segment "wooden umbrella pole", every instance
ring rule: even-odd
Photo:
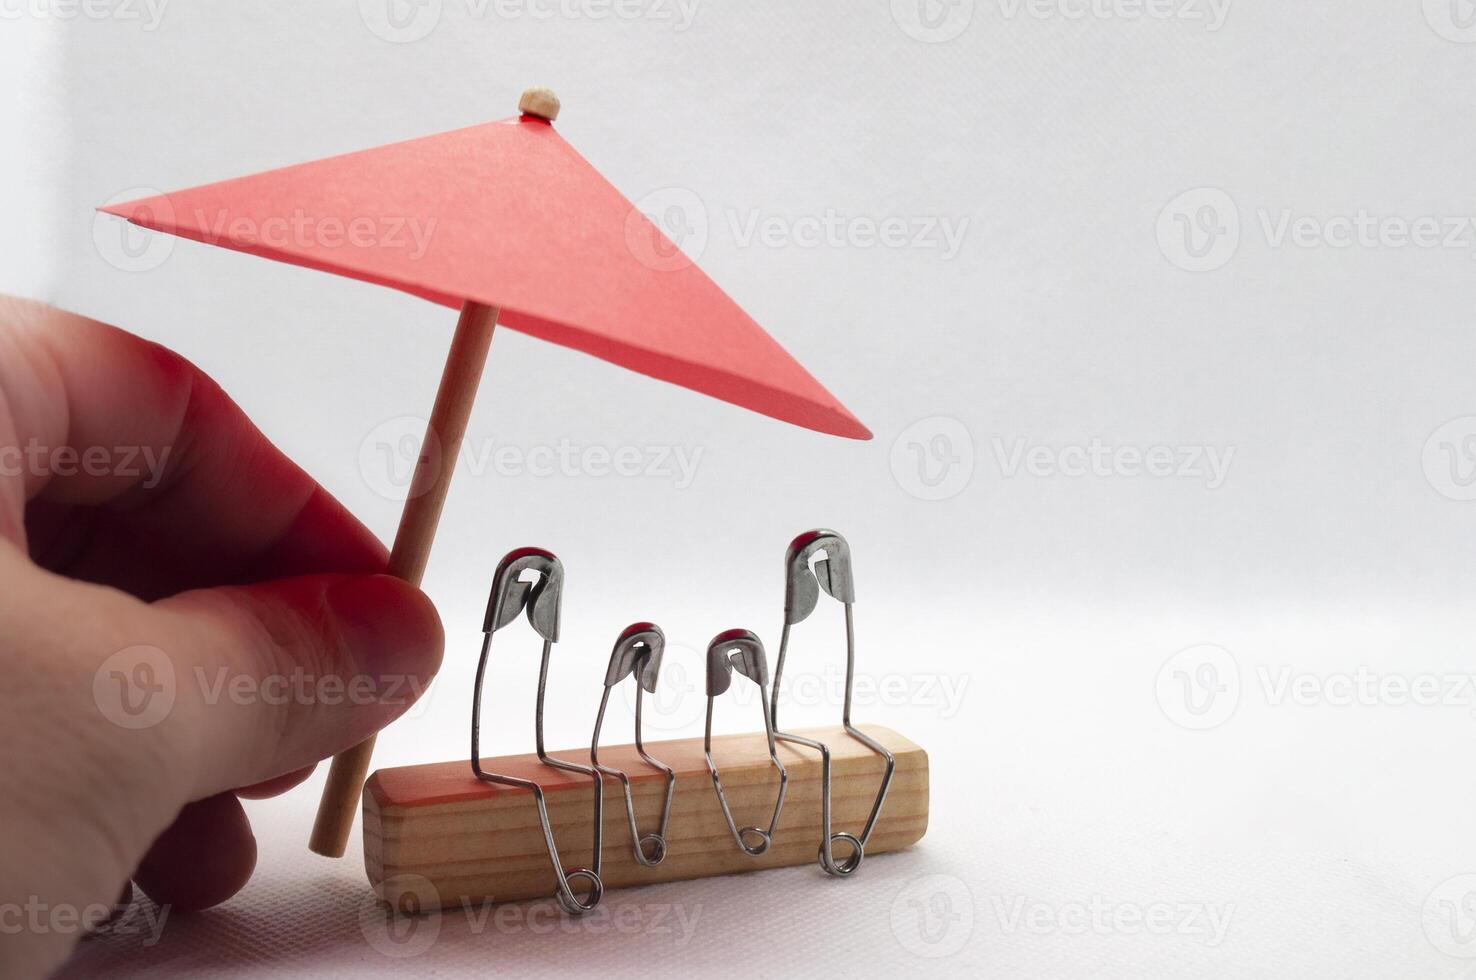
[[[483,372],[499,310],[470,300],[462,308],[394,542],[386,572],[419,587],[421,582]],[[372,737],[334,757],[320,803],[309,847],[323,856],[340,857],[344,856],[376,740]]]

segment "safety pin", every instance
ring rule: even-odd
[[[619,779],[623,788],[635,860],[644,867],[655,867],[662,862],[667,852],[666,840],[676,778],[674,770],[647,753],[642,742],[642,692],[655,693],[664,649],[664,634],[658,626],[648,623],[637,623],[627,628],[616,641],[604,681],[604,691],[595,723],[591,747],[592,766],[601,773]],[[658,830],[642,837],[638,831],[630,778],[624,771],[599,764],[598,756],[600,734],[612,689],[629,674],[636,680],[635,708],[635,745],[638,753],[647,764],[664,772],[666,776],[666,793]]]
[[[864,849],[871,836],[886,798],[895,767],[895,758],[884,746],[854,726],[851,719],[855,666],[855,651],[853,618],[854,584],[850,548],[844,538],[834,531],[819,529],[800,534],[790,545],[786,554],[786,586],[784,623],[771,698],[770,714],[776,729],[778,693],[792,626],[807,619],[817,606],[821,589],[844,604],[846,631],[847,666],[842,724],[848,734],[885,758],[885,774],[860,838],[846,833],[830,834],[828,773],[824,775],[823,809],[826,836],[820,848],[819,859],[824,870],[833,875],[846,876],[858,869],[864,858]],[[851,857],[838,865],[833,859],[832,846],[837,839],[852,847]],[[778,737],[814,746],[820,743],[780,732]],[[828,770],[828,752],[822,752],[823,771]],[[823,555],[811,566],[811,559],[817,555]]]
[[[578,916],[594,910],[601,902],[604,887],[601,879],[603,780],[593,769],[549,757],[545,751],[543,726],[546,685],[552,645],[558,641],[564,572],[562,564],[553,554],[534,547],[515,550],[502,559],[495,573],[484,626],[484,638],[475,680],[471,736],[471,762],[474,775],[483,781],[531,790],[536,802],[547,851],[557,879],[557,900],[567,913]],[[593,835],[593,869],[575,867],[566,871],[561,864],[542,787],[532,780],[485,772],[481,766],[480,739],[480,712],[483,685],[493,633],[512,622],[526,608],[529,624],[544,639],[536,703],[536,748],[539,759],[545,765],[590,776],[595,781]],[[575,879],[589,881],[588,902],[582,902],[570,883]],[[537,575],[533,582],[519,579],[526,571]]]
[[[768,682],[767,660],[762,643],[751,631],[734,629],[720,634],[709,644],[707,655],[707,700],[704,753],[718,799],[731,833],[740,848],[752,857],[762,855],[769,849],[781,814],[787,790],[787,772],[778,757],[773,726],[765,688]],[[759,686],[770,759],[779,773],[780,783],[774,811],[767,831],[756,827],[738,828],[730,810],[712,754],[713,705],[716,697],[729,689],[734,668]],[[759,842],[751,847],[745,839],[749,835]]]

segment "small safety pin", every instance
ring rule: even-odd
[[[752,857],[762,855],[769,849],[781,814],[787,790],[787,772],[778,757],[770,709],[765,690],[768,680],[767,660],[762,643],[751,631],[734,629],[720,634],[709,644],[707,655],[707,702],[704,753],[718,799],[731,833],[740,848]],[[728,804],[712,754],[713,705],[716,697],[729,689],[734,668],[759,686],[769,753],[773,765],[779,772],[779,790],[768,830],[755,827],[738,828]],[[745,837],[757,838],[758,844],[750,845]]]
[[[786,587],[784,623],[770,703],[770,715],[776,728],[778,694],[792,626],[807,619],[817,606],[821,589],[844,604],[846,631],[847,664],[843,713],[843,725],[847,733],[886,759],[885,774],[860,838],[847,833],[830,834],[828,752],[821,749],[824,790],[822,800],[825,835],[818,858],[825,871],[836,876],[848,876],[858,869],[864,858],[864,849],[875,827],[895,769],[895,758],[885,747],[853,725],[851,719],[855,666],[855,651],[853,618],[854,586],[850,548],[844,537],[833,531],[818,529],[798,535],[786,552]],[[836,864],[831,848],[835,841],[842,841],[852,848],[851,856],[843,863]],[[777,737],[817,747],[820,743],[782,732]],[[818,554],[824,555],[811,566],[811,559]]]
[[[647,753],[642,742],[642,692],[655,693],[664,649],[664,635],[658,626],[648,623],[637,623],[627,628],[616,641],[604,681],[604,691],[595,723],[591,746],[591,763],[600,773],[617,778],[622,783],[635,860],[645,867],[655,867],[662,862],[667,852],[666,838],[673,799],[676,777],[674,770]],[[636,680],[635,714],[635,745],[638,753],[647,764],[666,774],[666,793],[658,830],[641,837],[637,825],[630,778],[624,771],[599,764],[598,755],[600,735],[612,689],[629,674]]]
[[[594,910],[601,902],[604,888],[601,878],[603,780],[593,769],[549,757],[545,751],[543,725],[545,692],[552,645],[558,641],[564,568],[553,554],[533,547],[510,552],[499,564],[495,574],[484,625],[485,636],[476,673],[471,730],[471,766],[478,780],[532,790],[535,799],[549,857],[557,879],[557,900],[567,913],[578,916]],[[539,759],[545,765],[590,776],[595,781],[593,835],[593,869],[575,867],[566,871],[560,861],[543,791],[539,784],[527,779],[485,772],[481,766],[480,739],[480,712],[483,685],[493,633],[512,622],[526,608],[529,624],[544,639],[536,703],[536,746]],[[586,880],[591,887],[586,900],[582,902],[571,886],[572,879]],[[525,571],[536,574],[534,582],[519,580]]]

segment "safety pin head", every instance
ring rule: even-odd
[[[558,642],[564,573],[562,564],[552,553],[536,548],[522,548],[511,552],[500,562],[494,577],[483,632],[489,634],[509,624],[526,608],[529,624],[539,635],[551,642]],[[536,577],[533,581],[522,580],[525,572],[535,573]]]
[[[786,572],[785,624],[793,625],[803,621],[816,609],[821,589],[840,602],[848,604],[855,602],[854,586],[850,548],[845,539],[835,531],[818,529],[801,534],[793,540],[786,553]],[[825,555],[811,565],[811,560],[817,553]]]
[[[648,693],[655,693],[665,644],[664,632],[653,623],[637,623],[626,628],[615,643],[604,682],[606,688],[612,687],[629,675],[634,674],[639,685]]]
[[[730,688],[733,669],[763,688],[768,685],[768,670],[766,654],[761,640],[751,631],[743,629],[733,629],[717,635],[709,645],[707,659],[707,692],[709,697],[720,695]]]

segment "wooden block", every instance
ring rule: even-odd
[[[554,895],[555,884],[532,791],[486,783],[473,776],[468,760],[380,770],[369,779],[364,792],[364,855],[369,880],[386,900],[384,884],[411,875],[424,903],[427,881],[444,907],[459,907],[463,901],[515,901]],[[677,773],[665,861],[651,869],[636,863],[619,781],[606,778],[602,878],[607,889],[789,866],[817,863],[821,832],[821,762],[815,750],[780,742],[777,751],[789,774],[788,795],[771,849],[758,858],[740,851],[722,815],[704,759],[702,738],[646,743],[647,751]],[[542,765],[534,754],[483,759],[483,770],[535,780],[543,787],[562,865],[592,867],[593,779]],[[867,849],[868,856],[909,846],[924,837],[928,812],[928,761],[924,750],[886,727],[860,726],[895,754],[896,768],[888,796]],[[767,826],[779,784],[762,732],[713,737],[713,756],[737,824]],[[880,784],[885,761],[836,726],[798,731],[829,746],[832,758],[833,832],[860,833]],[[644,834],[656,830],[665,790],[665,776],[642,762],[631,745],[600,747],[600,762],[630,774],[639,830]],[[550,753],[555,757],[588,765],[588,749]],[[838,842],[835,858],[845,860],[850,848]]]

